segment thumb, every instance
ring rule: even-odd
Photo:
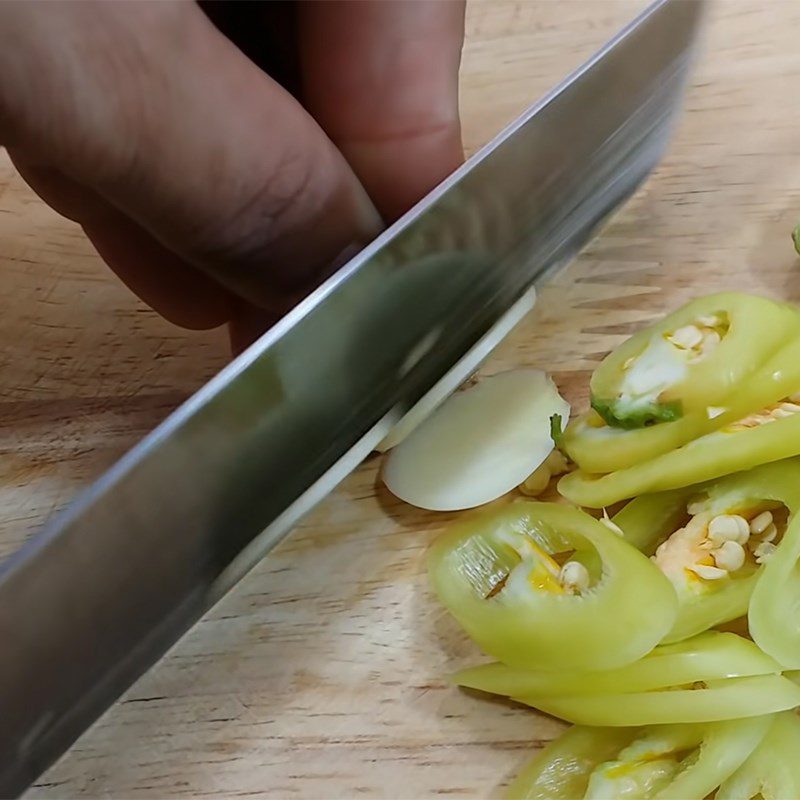
[[[132,226],[189,265],[264,308],[271,308],[317,278],[322,268],[344,250],[366,243],[378,230],[380,221],[366,194],[337,149],[299,104],[220,35],[194,3],[96,3],[71,4],[0,4],[0,141],[25,161],[52,166],[70,182],[132,221]],[[80,222],[87,204],[60,209]],[[93,198],[93,225],[98,216]]]

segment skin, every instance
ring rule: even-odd
[[[28,184],[55,210],[80,224],[106,263],[143,300],[175,324],[200,329],[230,323],[235,350],[248,343],[335,267],[450,173],[462,160],[456,83],[465,22],[462,0],[403,0],[209,4],[203,8],[192,2],[40,2],[0,2],[0,142]]]

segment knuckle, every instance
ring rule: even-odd
[[[218,275],[224,271],[233,280],[267,280],[277,288],[291,290],[307,279],[309,271],[320,265],[304,264],[302,252],[297,252],[290,265],[286,262],[287,242],[314,235],[313,223],[323,212],[331,185],[322,174],[327,171],[317,163],[309,151],[293,150],[282,157],[273,169],[248,177],[245,183],[224,192],[219,212],[211,222],[193,236],[191,259],[199,266]]]

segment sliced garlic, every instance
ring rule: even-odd
[[[567,421],[570,409],[550,378],[540,370],[522,369],[500,373],[484,379],[475,386],[453,395],[390,452],[384,466],[383,480],[392,493],[410,504],[431,510],[450,511],[471,508],[494,500],[522,483],[553,451],[553,443],[550,434],[550,418],[557,414]]]

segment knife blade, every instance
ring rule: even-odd
[[[327,281],[149,435],[43,531],[0,566],[0,751],[0,796],[17,795],[75,740],[78,735],[377,445],[399,419],[435,385],[477,363],[525,306],[530,289],[576,255],[602,221],[632,194],[661,157],[680,101],[703,2],[658,0],[562,84],[517,119],[438,188]]]

